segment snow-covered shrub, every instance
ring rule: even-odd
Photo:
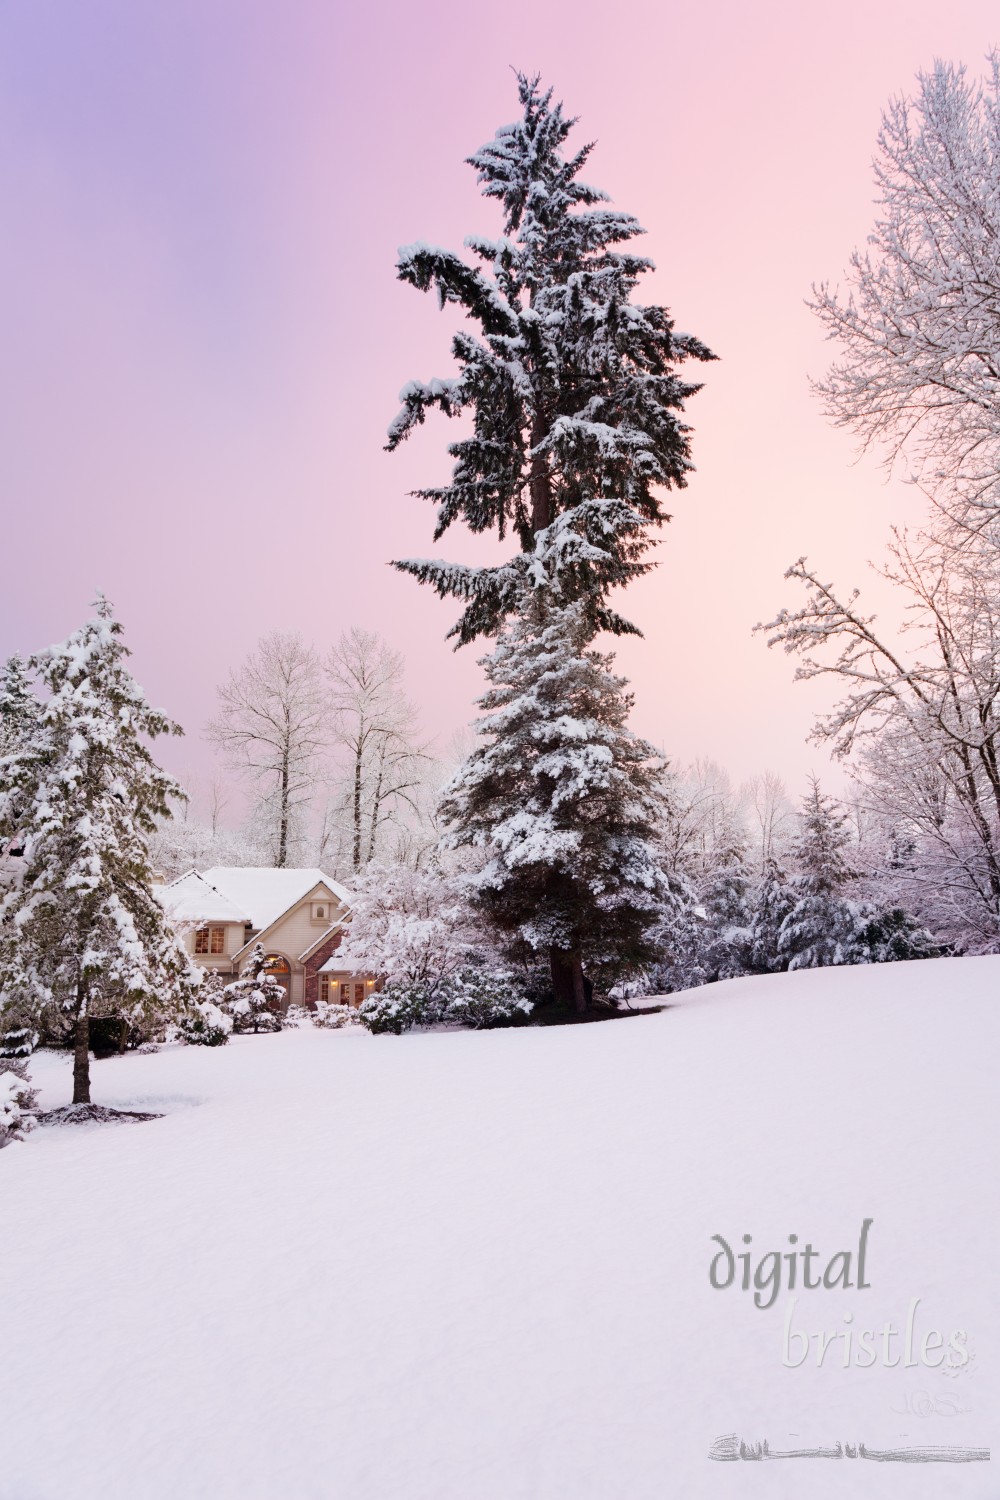
[[[347,1005],[334,1004],[321,1001],[317,1003],[316,1008],[311,1017],[314,1025],[324,1029],[340,1029],[346,1026],[359,1023],[359,1010]]]
[[[222,1007],[233,1022],[233,1029],[237,1034],[275,1032],[282,1030],[281,1011],[285,1001],[285,990],[269,971],[269,962],[264,953],[262,945],[258,943],[254,947],[245,969],[237,980],[224,987]]]
[[[509,970],[467,967],[434,987],[397,980],[389,981],[381,992],[370,996],[351,1016],[371,1031],[399,1034],[416,1026],[426,1026],[443,1023],[478,1029],[510,1025],[527,1018],[533,1008],[523,981]]]
[[[37,1122],[33,1112],[36,1107],[36,1096],[28,1078],[26,1063],[15,1059],[9,1059],[0,1064],[0,1148],[20,1139],[33,1128]]]
[[[309,1023],[312,1019],[312,1015],[306,1007],[298,1005],[289,1005],[282,1018],[284,1027],[294,1029]]]
[[[483,1029],[508,1025],[524,1020],[531,1013],[533,1006],[517,976],[506,970],[467,968],[451,978],[446,985],[442,1019],[474,1029]]]
[[[417,1025],[429,1025],[444,1019],[445,1004],[441,986],[434,988],[427,984],[413,983],[403,980],[389,980],[382,991],[369,996],[356,1012],[357,1020],[371,1032],[401,1034]]]
[[[188,1045],[219,1046],[227,1043],[234,1026],[233,1019],[210,999],[194,1003],[190,1013],[183,1018],[177,1028],[181,1040]]]

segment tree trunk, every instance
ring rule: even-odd
[[[550,972],[555,1002],[561,1008],[567,1008],[572,1002],[572,981],[571,972],[565,963],[565,954],[553,947],[550,951]]]
[[[374,859],[380,819],[380,812],[384,779],[384,744],[380,759],[378,775],[375,783],[370,821],[367,859],[369,863]]]
[[[544,455],[536,455],[532,462],[529,485],[531,500],[531,526],[532,536],[550,524],[554,518],[553,513],[550,472]],[[530,439],[533,449],[547,437],[548,427],[544,415],[536,411],[532,424]]]
[[[578,955],[574,955],[572,959],[572,967],[573,989],[575,1007],[578,1013],[584,1013],[587,1008],[587,999],[586,984],[583,973],[582,963]]]
[[[356,749],[354,773],[353,808],[353,870],[359,873],[361,866],[362,822],[362,767],[363,743],[359,737]]]
[[[279,846],[277,864],[279,868],[285,868],[287,861],[289,813],[289,751],[287,743],[283,753],[281,775],[280,813]]]
[[[81,1001],[81,1008],[76,1017],[74,1039],[73,1104],[87,1104],[91,1103],[89,1056],[89,1037],[90,1019]]]

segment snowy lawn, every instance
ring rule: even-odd
[[[235,1040],[223,1049],[177,1048],[95,1064],[94,1100],[166,1113],[151,1124],[44,1129],[0,1154],[3,1251],[0,1303],[0,1497],[4,1500],[676,1500],[737,1496],[998,1497],[997,1461],[917,1465],[856,1459],[710,1462],[710,1444],[725,1433],[780,1449],[837,1444],[995,1447],[1000,1391],[997,1374],[1000,959],[989,957],[739,980],[687,995],[663,1014],[576,1028],[375,1037],[310,1029]],[[843,1369],[839,1341],[821,1368],[781,1364],[787,1290],[764,1312],[737,1286],[715,1291],[707,1275],[717,1235],[758,1255],[811,1240],[825,1261],[856,1244],[863,1219],[871,1217],[866,1290],[800,1292],[793,1324],[807,1331],[903,1325],[917,1296],[916,1332],[965,1330],[974,1359],[956,1376],[923,1367]],[[70,1059],[45,1053],[33,1065],[47,1106],[69,1099]]]

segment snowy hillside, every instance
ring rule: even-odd
[[[875,1453],[901,1447],[995,1448],[1000,1389],[996,1367],[1000,1009],[1000,957],[809,972],[730,982],[677,998],[664,1013],[605,1025],[394,1037],[307,1029],[95,1064],[95,1100],[166,1112],[152,1124],[42,1130],[0,1154],[4,1238],[0,1323],[0,1500],[570,1500],[713,1500],[717,1496],[991,1497],[1000,1493],[995,1461],[924,1465],[868,1461],[712,1462],[711,1444],[729,1434],[779,1450],[863,1443]],[[950,1374],[924,1365],[844,1369],[839,1339],[820,1369],[781,1363],[790,1294],[796,1330],[900,1327],[916,1297],[915,1336],[965,1330],[971,1360]],[[763,1311],[736,1285],[717,1291],[708,1282],[716,1235],[754,1256],[813,1242],[821,1269],[837,1251],[855,1250],[868,1217],[867,1290],[787,1291]],[[70,1059],[46,1053],[33,1064],[46,1106],[69,1100]]]

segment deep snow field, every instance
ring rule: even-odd
[[[916,1463],[813,1459],[713,1462],[708,1451],[726,1433],[779,1450],[847,1444],[995,1449],[998,1420],[1000,957],[806,973],[730,982],[674,998],[666,1012],[603,1025],[396,1037],[306,1029],[235,1040],[221,1050],[175,1047],[94,1064],[94,1101],[166,1112],[154,1123],[41,1129],[0,1154],[0,1500],[619,1500],[713,1500],[717,1497],[1000,1497],[998,1462]],[[872,1218],[866,1265],[870,1289],[800,1292],[792,1326],[808,1331],[901,1326],[917,1296],[916,1332],[965,1330],[972,1359],[958,1374],[917,1366],[843,1368],[837,1342],[821,1368],[781,1364],[787,1289],[764,1311],[741,1288],[712,1289],[708,1272],[716,1234],[756,1255],[811,1241],[826,1260],[856,1246],[863,1219]],[[47,1107],[70,1099],[70,1057],[46,1052],[32,1065]]]

